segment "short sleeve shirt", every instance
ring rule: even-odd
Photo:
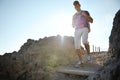
[[[77,29],[86,27],[90,27],[90,25],[88,21],[82,14],[83,12],[89,16],[90,16],[88,11],[84,11],[82,10],[74,14],[73,18],[73,22],[72,23],[76,30]]]

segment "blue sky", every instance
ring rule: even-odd
[[[0,0],[0,53],[1,55],[7,52],[7,53],[15,51],[18,51],[23,44],[28,40],[26,39],[32,39],[37,40],[40,38],[44,38],[45,36],[49,37],[50,36],[55,36],[59,34],[63,36],[65,35],[68,36],[74,36],[74,27],[73,29],[71,25],[72,23],[72,15],[76,12],[72,4],[74,0],[42,0],[44,1],[38,0]],[[115,14],[120,8],[119,4],[120,2],[119,0],[79,0],[81,4],[81,9],[89,11],[94,20],[94,22],[95,23],[91,24],[91,32],[89,35],[89,41],[91,46],[94,45],[98,47],[100,46],[102,50],[103,50],[107,49],[109,44],[108,44],[110,32],[111,32],[113,19],[115,15]]]

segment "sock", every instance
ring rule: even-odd
[[[89,55],[88,54],[87,60],[90,61],[91,60],[91,56]]]
[[[80,61],[76,64],[82,64],[83,62],[84,61]]]

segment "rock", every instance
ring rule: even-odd
[[[116,14],[114,19],[113,26],[110,37],[109,36],[109,41],[110,45],[109,48],[109,52],[112,52],[108,54],[111,55],[108,59],[104,65],[103,69],[102,67],[101,70],[97,71],[96,74],[90,76],[85,80],[120,80],[120,73],[119,75],[120,71],[120,9]]]
[[[77,55],[75,54],[73,40],[74,40],[73,37],[65,36],[66,37],[56,36],[52,36],[50,37],[46,37],[42,39],[36,40],[28,39],[27,42],[23,44],[18,52],[14,51],[13,53],[7,53],[2,56],[0,56],[0,62],[1,66],[5,73],[11,80],[49,80],[55,80],[53,79],[57,76],[56,69],[59,66],[72,64],[70,63],[76,63],[78,59]]]

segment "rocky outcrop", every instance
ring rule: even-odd
[[[119,54],[120,50],[120,9],[116,14],[114,19],[113,26],[110,37],[109,38],[110,43],[112,47],[114,50],[113,55],[115,55],[117,60],[119,60],[120,56],[120,52]]]
[[[61,80],[66,80],[65,79],[63,75],[58,75],[56,71],[56,68],[60,66],[67,65],[67,66],[71,64],[72,63],[76,63],[76,62],[78,59],[75,53],[74,48],[73,41],[73,37],[67,37],[69,36],[62,37],[58,35],[58,36],[45,37],[45,38],[37,40],[28,39],[26,43],[24,43],[24,44],[18,52],[14,51],[13,53],[7,53],[2,56],[0,56],[0,69],[3,70],[4,74],[6,74],[9,79],[14,80],[60,80],[62,77],[63,79]]]
[[[110,56],[102,68],[97,72],[96,73],[95,75],[89,76],[87,80],[120,80],[120,9],[116,14],[114,19],[113,26],[110,37],[109,38],[110,45],[109,52],[112,52],[107,54],[111,55]]]

